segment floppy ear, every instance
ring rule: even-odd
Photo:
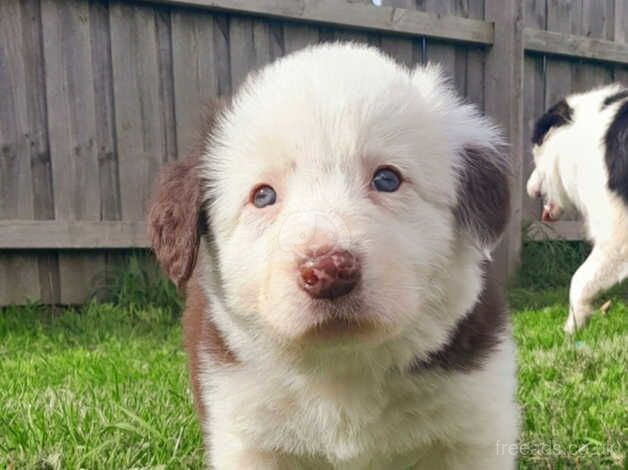
[[[462,153],[462,164],[455,211],[456,218],[461,227],[484,249],[493,249],[508,224],[510,211],[510,189],[508,164],[502,155],[494,147],[464,146]]]
[[[476,107],[461,100],[451,83],[442,73],[439,66],[429,64],[425,66],[418,66],[413,73],[413,81],[421,95],[433,108],[434,113],[442,116],[444,121],[448,123],[452,132],[450,138],[460,157],[456,165],[459,175],[458,191],[454,213],[460,227],[483,249],[493,249],[507,225],[510,212],[509,164],[501,151],[503,146],[500,132],[489,119],[482,115]]]
[[[184,160],[173,163],[163,168],[158,181],[157,189],[148,214],[148,221],[149,239],[157,259],[164,270],[175,285],[179,288],[183,287],[191,275],[195,265],[201,236],[204,230],[204,221],[201,212],[201,192],[198,165],[199,161],[198,157],[190,157]]]
[[[541,146],[547,135],[552,129],[567,125],[572,122],[573,110],[564,98],[547,110],[547,112],[537,120],[534,126],[532,138],[532,143]]]
[[[201,187],[200,166],[202,157],[207,151],[218,117],[228,103],[222,98],[216,98],[209,101],[202,107],[199,127],[187,158],[170,164],[161,170],[147,218],[148,234],[154,253],[162,268],[179,289],[185,286],[195,267],[201,236],[209,231],[206,216],[202,209],[203,203]]]

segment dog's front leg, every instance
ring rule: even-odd
[[[571,334],[584,325],[587,319],[593,312],[591,302],[598,293],[613,286],[628,275],[628,256],[623,248],[612,248],[595,246],[586,261],[581,265],[572,278],[570,288],[569,301],[570,299],[569,315],[564,327],[566,333]]]

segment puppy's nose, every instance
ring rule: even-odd
[[[334,299],[347,294],[353,289],[360,279],[360,264],[358,258],[348,250],[338,250],[326,248],[322,248],[311,252],[299,264],[298,282],[301,288],[313,298],[320,299]]]

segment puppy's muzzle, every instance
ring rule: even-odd
[[[310,250],[298,266],[298,282],[301,288],[311,297],[315,299],[335,299],[345,295],[352,291],[359,281],[361,272],[359,259],[351,252],[347,250],[340,250],[325,247],[315,250]]]

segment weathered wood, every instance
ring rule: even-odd
[[[513,224],[497,256],[502,274],[515,265],[518,220],[536,221],[541,206],[522,192],[531,167],[529,140],[534,120],[552,103],[572,91],[585,89],[615,79],[628,85],[628,1],[525,0],[524,39],[528,48],[525,60],[525,84],[522,98],[518,77],[517,24],[517,2],[494,0],[480,0],[384,0],[382,7],[371,6],[369,0],[157,0],[153,2],[61,0],[0,0],[0,220],[0,240],[13,236],[10,247],[0,246],[0,304],[40,299],[49,303],[82,301],[91,289],[89,279],[100,272],[94,263],[123,261],[120,248],[146,248],[142,221],[157,169],[165,162],[182,156],[193,139],[202,103],[214,95],[228,96],[247,74],[282,55],[323,40],[355,40],[376,45],[410,67],[429,58],[444,64],[461,92],[481,106],[505,128],[511,141],[514,159]],[[567,221],[545,227],[553,236],[574,239],[583,236],[577,223]]]
[[[33,202],[34,219],[54,219],[54,201],[51,165],[48,134],[48,120],[46,102],[46,94],[42,40],[41,10],[39,0],[25,0],[20,3],[22,11],[23,50],[26,80],[27,106],[30,130],[28,138],[31,151],[31,163]],[[46,303],[60,303],[60,287],[58,257],[56,253],[41,252],[36,254],[39,271],[40,301]],[[22,288],[17,292],[23,292]]]
[[[620,43],[628,43],[628,2],[622,1],[617,1],[615,4],[614,19],[615,19],[613,35],[614,37],[614,41]],[[628,65],[615,64],[613,71],[613,76],[614,80],[628,86]]]
[[[577,34],[587,37],[612,40],[613,36],[614,22],[611,20],[613,8],[613,2],[608,0],[599,0],[595,2],[583,2],[581,9],[581,23]],[[574,65],[574,91],[578,92],[587,91],[598,86],[612,82],[612,75],[610,64],[605,64],[597,62],[589,63],[579,62]]]
[[[569,57],[586,59],[596,61],[628,64],[628,45],[600,39],[587,38],[570,34],[564,34],[547,31],[543,31],[527,28],[524,31],[524,46],[527,51],[557,55]]]
[[[552,223],[532,222],[527,229],[526,234],[529,239],[537,241],[550,240],[561,240],[574,241],[583,240],[586,234],[582,223],[578,221],[558,221]]]
[[[387,34],[381,36],[380,45],[381,50],[388,54],[400,63],[405,65],[411,68],[415,66],[419,63],[423,63],[425,58],[421,54],[425,40],[424,38],[404,38]],[[415,0],[382,0],[382,5],[390,7],[411,10],[416,10]]]
[[[256,55],[253,32],[253,19],[246,17],[232,16],[229,20],[229,42],[231,86],[234,94],[243,82],[250,71],[254,68],[256,61]]]
[[[428,40],[426,46],[426,61],[433,63],[439,64],[445,75],[451,79],[461,93],[464,94],[465,85],[466,71],[463,64],[462,73],[456,75],[456,48],[454,44],[449,44],[433,40]],[[430,14],[434,14],[440,17],[452,17],[456,9],[456,0],[424,0],[418,3],[418,8]]]
[[[292,52],[299,50],[319,42],[319,31],[317,27],[313,26],[294,23],[285,23],[283,35],[284,37],[284,50],[286,54]]]
[[[486,0],[485,7],[486,20],[495,21],[495,44],[488,51],[486,58],[485,98],[487,114],[497,120],[510,144],[509,148],[512,173],[511,200],[513,201],[509,228],[497,250],[495,268],[504,280],[517,268],[521,244],[521,222],[522,218],[520,201],[522,197],[522,151],[521,130],[523,123],[523,70],[522,24],[523,20],[523,6],[519,0]]]
[[[184,155],[197,137],[197,131],[199,127],[199,120],[202,116],[203,105],[218,94],[218,78],[215,72],[214,19],[210,13],[189,10],[180,10],[172,12],[172,40],[175,106],[177,142],[179,156]]]
[[[166,125],[160,92],[160,84],[159,45],[157,35],[155,12],[152,8],[127,4],[122,2],[111,2],[110,9],[111,45],[114,88],[114,102],[116,113],[116,132],[120,179],[120,188],[122,207],[122,219],[126,221],[136,221],[143,220],[151,194],[155,177],[160,166],[168,160],[168,145],[166,139]]]
[[[55,201],[55,219],[59,221],[88,220],[99,220],[101,209],[97,130],[91,46],[89,4],[79,0],[59,2],[52,0],[42,0],[42,16],[49,134]],[[104,269],[104,257],[98,256],[89,258],[59,254],[60,294],[62,303],[78,303],[83,301],[93,278]]]
[[[481,48],[469,46],[465,50],[466,59],[465,63],[466,69],[466,81],[464,94],[469,100],[477,105],[484,111],[484,103],[485,77],[484,73],[485,63],[485,50]],[[459,2],[458,16],[468,17],[474,19],[484,19],[484,0],[468,0]],[[458,47],[457,54],[461,55],[462,48]]]
[[[92,66],[93,71],[96,124],[97,155],[99,166],[101,205],[101,217],[105,220],[119,220],[121,216],[121,210],[120,191],[118,173],[118,159],[115,138],[115,116],[111,54],[111,40],[109,26],[109,7],[107,2],[90,2],[90,35]]]
[[[416,36],[423,36],[483,45],[490,45],[493,41],[493,25],[487,22],[454,17],[440,18],[436,16],[419,12],[382,6],[377,8],[373,6],[329,0],[260,0],[253,2],[246,0],[151,0],[151,2],[188,6],[213,10],[242,13],[331,25]]]
[[[545,57],[545,94],[544,111],[569,94],[570,94],[573,88],[573,76],[574,62],[564,57]],[[548,30],[559,33],[572,34],[579,31],[581,19],[578,15],[582,12],[576,8],[576,3],[553,0],[548,0],[547,11],[547,17],[545,20],[545,26]]]
[[[31,218],[35,215],[33,209],[33,192],[31,166],[31,161],[36,159],[42,144],[37,135],[31,135],[37,132],[39,122],[33,114],[33,107],[37,102],[37,91],[31,90],[38,84],[30,74],[33,65],[22,53],[33,33],[32,26],[28,21],[29,12],[18,1],[13,0],[6,2],[0,2],[0,219],[11,218]],[[35,300],[40,298],[39,272],[36,258],[31,254],[23,256],[12,254],[3,254],[0,258],[0,302],[20,302],[27,298]]]
[[[171,23],[170,14],[170,9],[162,7],[160,8],[155,8],[155,20],[158,57],[159,77],[158,81],[159,87],[159,110],[161,114],[161,120],[163,124],[164,138],[164,149],[166,161],[171,161],[176,160],[178,155],[174,97],[174,81],[173,77]]]
[[[218,96],[227,98],[231,96],[232,92],[229,59],[229,25],[228,18],[224,15],[214,14],[214,28],[215,70],[217,78]]]
[[[68,222],[43,220],[0,220],[0,250],[53,249],[99,249],[144,248],[149,247],[144,222],[100,221],[72,221]]]
[[[547,70],[545,57],[537,54],[526,54],[524,61],[524,122],[522,133],[523,148],[522,177],[521,184],[525,185],[534,167],[532,152],[532,133],[535,122],[546,111],[545,90],[545,83]],[[524,5],[525,11],[525,26],[540,29],[545,29],[547,21],[546,14],[547,7],[546,0],[527,0]],[[530,198],[527,194],[524,187],[522,191],[522,218],[524,223],[538,220],[541,213],[542,204],[540,200]],[[569,66],[567,71],[569,78],[571,74]]]
[[[89,2],[90,14],[90,28],[95,101],[97,146],[97,152],[99,165],[101,204],[101,219],[106,220],[120,220],[122,216],[121,208],[118,158],[115,135],[115,112],[113,90],[113,77],[111,53],[111,38],[109,26],[109,2]],[[117,251],[103,254],[105,265],[105,272],[109,271],[115,261]],[[80,256],[86,257],[91,255],[83,251]],[[103,276],[101,271],[96,276]]]

